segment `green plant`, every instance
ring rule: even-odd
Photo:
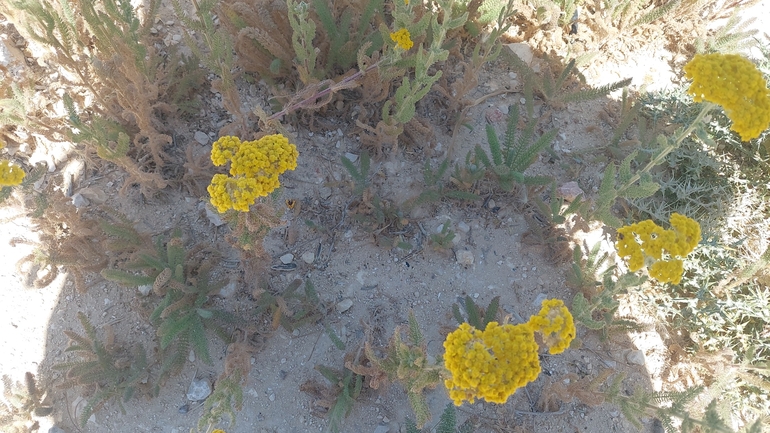
[[[577,59],[570,60],[559,75],[555,77],[549,66],[541,73],[537,73],[513,52],[504,52],[503,58],[519,75],[524,85],[524,95],[527,100],[526,106],[528,116],[532,117],[533,107],[530,98],[534,93],[543,99],[545,103],[558,108],[568,103],[581,102],[599,98],[607,95],[614,91],[628,86],[631,82],[630,78],[596,88],[583,89],[584,79],[579,75],[581,83],[576,90],[567,90],[563,88],[568,85],[568,80],[573,73],[577,73],[576,69]]]
[[[630,288],[640,286],[646,281],[646,277],[628,273],[622,275],[615,280],[612,276],[613,266],[602,273],[601,287],[597,286],[592,296],[587,297],[582,293],[576,293],[571,306],[575,321],[592,330],[600,330],[605,338],[612,332],[642,329],[642,325],[631,318],[615,317],[619,304],[617,296],[624,293]],[[584,263],[575,264],[584,270],[580,273],[585,275],[588,271]]]
[[[49,416],[53,411],[53,406],[48,402],[47,394],[38,388],[34,375],[26,371],[24,379],[24,384],[14,383],[8,375],[2,375],[3,391],[3,399],[0,403],[0,428],[9,433],[27,433],[39,430],[39,423],[32,418]]]
[[[37,0],[18,0],[3,5],[2,10],[26,36],[51,49],[55,55],[58,64],[76,77],[72,84],[79,91],[64,93],[70,96],[64,100],[68,110],[74,137],[123,167],[129,174],[126,184],[139,183],[145,193],[164,188],[168,184],[161,174],[161,170],[170,159],[164,148],[173,141],[160,117],[176,112],[168,93],[170,88],[180,83],[178,58],[166,62],[155,50],[149,34],[160,4],[157,0],[149,2],[141,20],[129,0],[116,0],[72,2],[68,0],[54,3]],[[75,106],[81,106],[81,113],[88,112],[86,123],[93,119],[95,125],[88,125],[99,134],[84,133],[78,123],[82,114],[76,113]]]
[[[144,276],[116,269],[105,269],[100,273],[104,278],[131,287],[152,285],[152,294],[160,298],[149,316],[150,323],[155,327],[159,339],[160,352],[164,358],[160,375],[161,381],[178,372],[186,362],[191,348],[205,363],[211,363],[205,329],[212,328],[220,335],[224,335],[218,324],[239,322],[233,314],[226,311],[210,307],[210,297],[223,287],[224,283],[210,281],[210,259],[195,251],[186,252],[182,244],[181,232],[177,229],[164,247],[160,237],[155,241],[155,251],[138,251],[135,261],[125,266],[130,269],[144,269]]]
[[[445,250],[446,249],[450,249],[456,236],[455,232],[451,228],[451,220],[447,220],[442,226],[440,233],[432,233],[430,236],[430,240],[433,246],[437,249]]]
[[[107,338],[103,341],[98,339],[96,330],[84,313],[78,312],[78,318],[85,332],[85,336],[72,331],[64,331],[71,341],[66,351],[76,353],[80,359],[54,365],[55,370],[65,370],[65,380],[58,388],[70,388],[76,386],[83,386],[91,388],[93,392],[82,409],[77,422],[80,426],[84,426],[92,414],[107,402],[114,399],[125,415],[123,403],[128,402],[144,385],[149,377],[147,356],[143,346],[137,345],[130,351],[116,344],[111,329],[107,327]]]
[[[331,386],[326,386],[314,380],[309,380],[301,385],[300,390],[315,397],[314,405],[326,411],[325,415],[329,420],[329,432],[338,433],[344,420],[350,413],[362,390],[364,377],[349,369],[345,369],[341,371],[318,364],[315,368],[327,381]]]
[[[614,266],[603,269],[610,255],[606,252],[600,253],[601,243],[597,242],[590,249],[586,243],[582,248],[578,246],[573,249],[573,260],[566,278],[568,285],[573,288],[590,297],[596,294],[601,290],[602,284],[601,280],[606,273],[611,271]],[[584,259],[583,247],[588,252]],[[600,276],[598,280],[596,276]]]
[[[548,183],[551,179],[543,176],[530,176],[523,173],[533,163],[540,152],[549,146],[557,133],[557,129],[551,129],[535,139],[535,129],[539,120],[531,116],[523,132],[517,136],[517,131],[519,123],[519,107],[511,104],[506,132],[502,146],[495,130],[491,125],[487,125],[487,138],[490,154],[488,155],[478,144],[475,149],[475,159],[477,164],[486,167],[488,171],[497,181],[502,189],[506,191],[512,191],[515,184],[531,185],[544,184]]]
[[[483,331],[489,322],[495,321],[498,314],[500,297],[498,296],[492,299],[486,309],[476,305],[471,296],[466,296],[460,304],[455,303],[452,307],[453,316],[459,324],[468,323],[476,329]],[[465,312],[465,318],[460,309]]]
[[[435,431],[437,433],[471,433],[475,430],[473,424],[470,419],[459,426],[457,426],[457,412],[455,406],[452,404],[448,404],[442,413],[439,420],[434,429],[430,429],[426,428],[421,430],[414,421],[408,418],[406,419],[405,424],[407,433],[427,433]]]
[[[404,387],[409,402],[416,416],[418,426],[422,428],[431,416],[423,391],[427,388],[433,388],[441,382],[441,375],[443,368],[439,362],[432,361],[427,355],[427,345],[420,329],[413,311],[410,311],[407,327],[400,326],[396,327],[392,338],[384,349],[385,358],[378,357],[368,340],[365,346],[366,359],[371,364],[367,366],[350,362],[345,363],[347,368],[358,374],[370,377],[369,387],[376,390],[385,379],[392,382],[398,382]],[[401,339],[404,331],[407,335],[407,341]]]
[[[434,170],[431,165],[430,161],[426,161],[423,170],[423,177],[426,189],[421,192],[418,196],[408,201],[405,206],[408,211],[423,204],[439,202],[444,199],[465,200],[469,201],[481,199],[478,195],[467,191],[448,189],[442,181],[449,166],[449,159],[447,158]]]

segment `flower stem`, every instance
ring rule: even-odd
[[[658,165],[662,163],[667,155],[672,151],[680,146],[684,139],[688,137],[692,133],[699,123],[701,123],[706,116],[716,105],[709,102],[703,102],[703,107],[698,115],[689,126],[680,132],[675,138],[673,142],[667,141],[668,144],[646,164],[644,168],[636,173],[623,185],[618,190],[618,197],[624,191],[635,183],[641,178],[641,174],[648,172]]]

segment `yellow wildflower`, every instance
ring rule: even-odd
[[[410,33],[405,27],[399,30],[390,34],[391,39],[396,42],[397,46],[405,50],[411,49],[413,45],[413,42],[410,37]]]
[[[539,314],[531,317],[528,323],[515,325],[490,322],[482,332],[465,322],[448,335],[444,343],[445,352],[444,362],[451,375],[444,383],[454,404],[459,406],[466,400],[473,404],[476,399],[482,398],[488,402],[503,403],[519,388],[536,379],[541,370],[538,355],[538,346],[534,336],[534,332],[542,332],[552,354],[561,353],[569,344],[575,335],[574,323],[571,315],[561,300],[545,300]]]
[[[542,308],[538,314],[530,317],[529,324],[534,330],[542,333],[544,341],[549,348],[549,354],[558,354],[566,350],[576,335],[573,317],[562,301],[557,299],[547,299],[542,302]]]
[[[528,324],[513,325],[509,324],[500,326],[497,322],[490,322],[484,331],[477,330],[467,323],[463,323],[460,327],[448,335],[444,345],[446,352],[444,358],[447,369],[452,373],[452,377],[444,382],[455,405],[461,405],[465,399],[472,403],[478,398],[483,398],[488,402],[503,403],[519,388],[534,380],[541,373],[538,357],[538,348],[532,328]]]
[[[0,163],[0,187],[11,186],[19,185],[23,180],[25,176],[25,172],[19,167],[11,164],[9,160],[2,160]]]
[[[207,189],[211,197],[211,202],[219,212],[225,212],[230,209],[247,212],[257,198],[266,196],[280,186],[278,176],[287,170],[295,170],[297,163],[298,152],[295,145],[289,143],[288,138],[278,134],[266,136],[258,140],[242,142],[236,137],[228,136],[219,138],[212,146],[211,158],[215,165],[223,165],[231,161],[230,176],[216,173]]]
[[[671,229],[665,230],[650,220],[647,220],[618,229],[618,236],[616,247],[619,257],[628,258],[628,267],[631,272],[636,272],[644,266],[646,260],[650,264],[648,268],[649,275],[662,283],[672,282],[677,285],[681,280],[683,269],[683,263],[681,259],[693,251],[701,239],[701,229],[697,221],[682,215],[675,213],[670,216]]]
[[[220,429],[216,429],[211,432],[213,433],[227,433],[224,430]]]
[[[757,137],[770,125],[770,91],[762,74],[751,61],[740,55],[716,53],[712,54],[697,54],[684,68],[686,78],[693,80],[689,90],[697,103],[706,100],[721,105],[733,123],[731,128],[740,135],[742,140],[747,141]]]

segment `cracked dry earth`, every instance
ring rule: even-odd
[[[283,177],[279,208],[288,199],[297,204],[286,210],[282,224],[264,240],[271,267],[259,276],[279,292],[296,279],[311,280],[328,312],[324,321],[346,344],[345,352],[335,347],[320,323],[289,332],[280,327],[254,345],[249,376],[236,426],[224,428],[229,433],[291,433],[325,431],[329,426],[315,397],[299,390],[309,379],[323,380],[314,365],[342,368],[344,353],[357,351],[367,335],[382,346],[412,310],[424,332],[429,355],[440,356],[445,333],[456,325],[451,313],[453,304],[467,295],[483,306],[499,295],[501,309],[515,324],[536,313],[543,298],[560,298],[569,305],[575,293],[566,286],[564,255],[531,241],[528,217],[536,218],[531,207],[522,204],[523,195],[481,190],[482,202],[445,202],[413,209],[403,230],[388,232],[413,245],[411,249],[377,247],[377,233],[368,232],[353,220],[349,177],[339,160],[361,158],[360,140],[349,121],[329,120],[336,126],[313,132],[291,128],[292,138],[300,153],[297,169]],[[8,245],[17,236],[35,239],[21,208],[0,208],[0,277],[4,294],[0,305],[1,371],[20,381],[25,371],[34,372],[43,384],[57,385],[63,378],[51,365],[68,360],[66,329],[80,331],[76,315],[82,310],[100,330],[111,325],[118,341],[154,347],[156,336],[137,306],[141,293],[92,276],[87,293],[77,293],[63,272],[48,288],[31,290],[28,278],[16,271],[15,260],[33,252],[33,244]],[[605,368],[626,374],[625,390],[662,388],[661,370],[669,355],[661,336],[653,330],[616,336],[606,341],[578,326],[582,346],[556,356],[541,355],[542,374],[503,405],[479,403],[460,407],[458,420],[472,419],[479,432],[552,432],[638,432],[612,404],[590,405],[583,401],[561,402],[548,398],[547,390],[554,382],[596,377]],[[251,265],[225,241],[226,226],[214,226],[204,198],[173,189],[145,201],[136,191],[118,195],[124,175],[114,170],[101,173],[81,173],[74,191],[88,188],[105,192],[90,196],[81,213],[103,205],[123,213],[144,232],[167,237],[176,226],[182,229],[186,246],[206,242],[222,254],[215,275],[233,284],[213,300],[216,307],[226,309],[254,322],[256,276],[243,270]],[[193,379],[212,384],[222,369],[226,345],[211,335],[212,366],[191,355],[182,373],[168,381],[156,399],[131,399],[124,415],[113,401],[105,405],[81,428],[73,424],[83,401],[78,389],[53,390],[55,413],[42,421],[41,432],[121,432],[185,433],[196,426],[202,405],[186,398]],[[422,192],[422,167],[427,157],[435,168],[448,155],[459,163],[476,144],[486,145],[485,126],[490,121],[502,132],[510,104],[521,104],[520,83],[503,62],[493,62],[483,72],[473,98],[502,89],[511,90],[469,110],[471,128],[464,128],[450,149],[451,137],[435,124],[436,140],[430,153],[409,147],[372,161],[371,182],[393,203],[400,203]],[[611,98],[566,106],[552,115],[550,127],[560,128],[552,150],[562,157],[601,145],[612,129],[602,119],[618,103]],[[376,390],[364,389],[340,430],[352,433],[393,433],[405,431],[405,417],[413,418],[404,390],[396,383]],[[633,76],[636,89],[657,75],[672,76],[664,49],[647,47],[645,51],[623,53],[623,65],[610,66],[611,60],[583,71],[594,85]],[[577,173],[568,172],[544,153],[528,173],[553,175],[561,185],[574,180],[589,196],[597,191],[604,164],[587,165]],[[193,145],[197,156],[209,154],[221,111],[221,100],[195,125],[179,125],[175,138],[178,145]],[[593,224],[588,232],[571,220],[564,229],[575,238],[571,244],[602,242],[611,249],[609,237]],[[434,423],[449,401],[441,387],[426,392]],[[447,223],[456,235],[447,249],[433,249],[428,239]],[[246,83],[241,91],[246,104],[265,96]],[[642,431],[662,431],[656,420],[646,419]],[[65,166],[75,157],[59,154],[54,164]],[[626,299],[622,308],[626,314],[637,314]]]

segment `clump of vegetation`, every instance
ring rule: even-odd
[[[53,407],[50,403],[48,394],[39,388],[34,375],[30,372],[26,372],[24,378],[24,384],[16,383],[7,375],[2,375],[3,390],[2,401],[0,401],[0,427],[9,433],[26,433],[38,431],[40,427],[36,417],[44,417],[53,413]]]

